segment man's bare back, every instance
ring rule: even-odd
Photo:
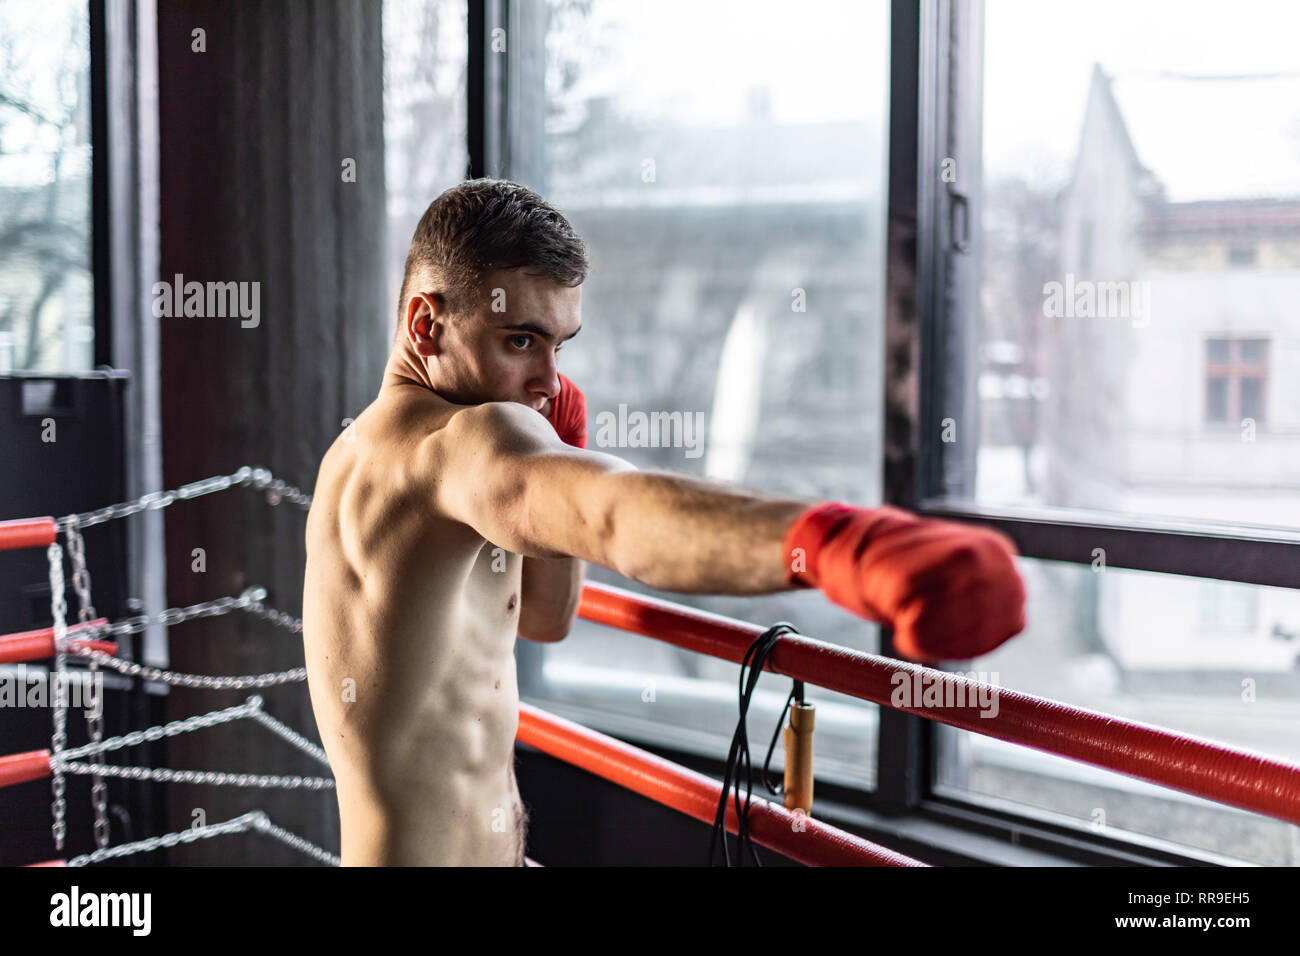
[[[386,389],[332,445],[321,465],[307,525],[303,628],[310,692],[317,723],[337,782],[344,865],[523,865],[526,818],[515,781],[513,749],[519,705],[514,656],[521,592],[521,556],[495,548],[470,527],[436,514],[427,491],[435,475],[412,475],[414,445],[443,426],[460,409],[423,388],[411,386]]]

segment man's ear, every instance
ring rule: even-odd
[[[436,356],[440,350],[439,337],[442,331],[443,307],[439,297],[436,293],[416,292],[408,299],[406,322],[407,337],[411,340],[417,354],[424,356]]]

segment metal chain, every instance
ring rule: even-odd
[[[262,698],[254,694],[241,704],[152,727],[63,751],[59,757],[70,760],[153,741],[249,717],[261,708]],[[52,753],[51,763],[57,758]]]
[[[144,680],[178,686],[219,690],[259,688],[307,680],[306,667],[298,667],[286,671],[242,676],[216,676],[180,673],[122,660],[97,649],[83,648],[76,651],[78,655],[127,675],[140,677]]]
[[[326,864],[336,866],[341,865],[339,857],[280,827],[271,822],[264,812],[257,811],[254,823],[255,828],[306,854]]]
[[[267,834],[320,861],[335,866],[341,862],[338,857],[300,837],[286,831],[272,823],[262,810],[249,812],[225,822],[167,834],[92,852],[69,860],[67,866],[82,866],[108,859],[146,852],[222,835],[244,832],[254,829]]]
[[[267,489],[267,501],[273,505],[279,505],[283,499],[287,499],[296,504],[305,510],[310,508],[312,496],[303,494],[298,488],[286,484],[283,480],[274,478],[267,469],[254,469],[252,476],[252,484],[259,489]]]
[[[107,765],[97,769],[98,765],[66,761],[60,761],[61,768],[68,773],[91,774],[102,771],[106,775],[130,779],[175,783],[188,783],[206,785],[227,785],[252,788],[281,789],[334,789],[334,780],[327,778],[290,775],[265,775],[230,773],[215,771],[174,770],[163,768],[128,767]]]
[[[74,514],[69,519],[65,529],[65,533],[74,571],[73,582],[79,601],[79,621],[84,627],[97,617],[91,598],[91,582],[85,558],[84,541],[80,532],[77,518]],[[103,776],[97,774],[92,779],[91,793],[93,813],[93,831],[96,847],[103,848],[109,845],[109,822],[107,812],[107,786]],[[103,702],[101,698],[97,707],[86,713],[88,736],[93,744],[103,739]],[[98,663],[92,656],[89,660],[90,681],[94,682],[98,669]],[[103,765],[102,753],[94,757],[94,763]]]
[[[171,847],[181,843],[188,843],[225,834],[244,832],[252,828],[254,811],[224,822],[148,838],[143,840],[94,851],[88,854],[74,857],[66,862],[68,867],[79,867],[109,859],[151,851],[164,847]]]
[[[189,483],[173,491],[151,492],[131,501],[111,505],[92,511],[59,519],[60,530],[64,530],[72,519],[83,528],[131,515],[146,510],[157,510],[168,507],[177,500],[189,500],[203,495],[226,490],[232,487],[250,484],[260,490],[265,490],[268,503],[276,505],[287,499],[305,510],[311,506],[312,497],[276,478],[267,469],[245,466],[230,475],[216,476]]]
[[[61,545],[56,542],[50,544],[47,551],[56,652],[55,661],[55,680],[51,703],[53,710],[53,731],[51,747],[52,815],[52,834],[56,850],[62,850],[66,832],[66,783],[62,773],[53,760],[66,748],[66,713],[63,695],[66,688],[66,641],[67,637],[65,588],[62,568],[63,552]]]
[[[242,704],[97,742],[65,750],[57,758],[51,755],[51,768],[74,773],[94,773],[97,764],[84,764],[75,762],[78,758],[97,755],[102,757],[103,753],[245,718],[266,718],[264,724],[296,746],[304,746],[310,754],[315,745],[262,711],[262,698],[254,694]],[[335,787],[333,781],[327,778],[286,775],[258,775],[217,772],[104,766],[102,772],[110,776],[161,781],[256,787],[327,789]]]
[[[91,599],[90,579],[85,559],[84,542],[79,530],[77,515],[67,517],[64,531],[73,568],[73,584],[79,598],[79,622],[84,625],[93,620],[96,616]]]
[[[116,638],[143,632],[152,624],[161,624],[169,627],[192,619],[225,615],[234,610],[243,610],[273,622],[295,633],[301,633],[302,620],[277,610],[266,608],[260,601],[268,595],[264,588],[250,586],[238,598],[227,596],[184,607],[169,608],[155,615],[139,615],[116,622],[89,627],[86,632],[77,634],[80,640]]]
[[[260,598],[266,596],[265,589],[256,589],[258,595],[248,602],[246,610],[258,616],[268,620],[294,633],[302,633],[303,621],[279,610],[268,608],[261,604]]]
[[[322,748],[265,712],[259,710],[251,715],[253,719],[285,740],[295,747],[306,753],[325,766],[330,766],[328,756]]]
[[[74,571],[73,584],[79,597],[79,622],[84,626],[96,618],[80,529],[147,510],[167,508],[178,499],[185,500],[251,483],[256,489],[265,490],[268,503],[276,506],[286,499],[307,510],[313,498],[274,476],[266,469],[244,466],[231,475],[216,476],[187,484],[174,491],[151,492],[131,501],[115,504],[86,513],[64,516],[56,524],[66,535]],[[66,834],[66,784],[57,757],[66,747],[66,701],[62,699],[66,682],[67,639],[65,587],[62,570],[62,549],[55,543],[49,549],[52,612],[54,617],[56,690],[54,696],[52,749],[53,833],[56,849],[62,849]],[[305,668],[253,677],[227,678],[177,674],[124,662],[98,651],[85,652],[92,681],[100,663],[160,682],[218,689],[263,686],[306,679]],[[265,590],[252,598],[248,589],[240,599],[223,599],[184,609],[171,609],[158,616],[158,622],[168,625],[197,617],[223,614],[236,607],[251,607],[253,613],[300,634],[302,621],[259,604]],[[94,840],[101,851],[108,845],[107,786],[101,774],[93,774]],[[138,633],[156,621],[145,615],[95,630],[91,637],[106,633],[115,636]],[[103,704],[86,717],[92,745],[103,742]],[[95,766],[102,765],[103,751],[96,751]]]

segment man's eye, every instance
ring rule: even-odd
[[[525,350],[532,340],[531,336],[525,335],[517,335],[510,338],[509,342],[516,343],[521,341],[525,344],[519,347],[519,351]]]

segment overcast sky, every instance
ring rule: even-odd
[[[584,77],[579,95],[613,92],[619,109],[688,123],[723,124],[741,121],[748,87],[765,83],[771,87],[773,119],[778,123],[849,119],[883,125],[887,76],[887,0],[808,0],[793,6],[781,0],[657,0],[653,3],[596,2],[589,28],[578,35],[551,38],[580,60],[597,59]],[[1076,151],[1092,66],[1097,61],[1112,74],[1171,71],[1198,74],[1300,72],[1300,1],[1282,0],[986,0],[985,155],[988,175],[1020,174],[1047,185],[1063,181]]]
[[[1062,182],[1076,151],[1092,64],[1098,61],[1109,74],[1176,72],[1198,74],[1300,73],[1300,3],[1290,0],[1088,0],[1076,3],[1042,0],[988,0],[986,9],[985,112],[985,159],[987,175],[1018,174],[1049,182]]]

